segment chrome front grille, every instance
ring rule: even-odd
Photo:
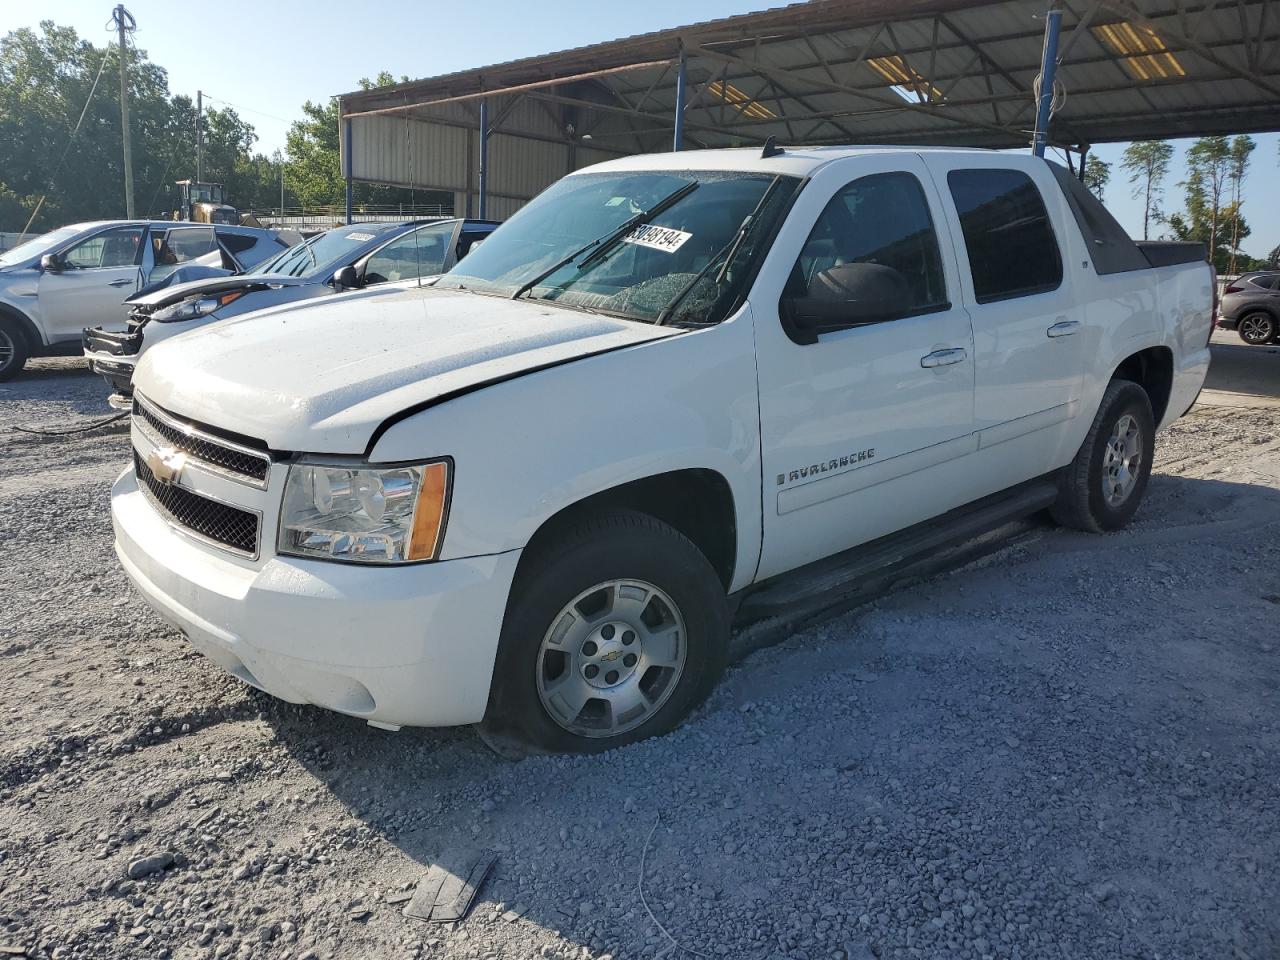
[[[260,518],[257,513],[215,500],[182,487],[158,480],[141,455],[134,449],[134,466],[139,487],[158,511],[172,523],[200,538],[250,558],[256,558],[258,551]]]
[[[133,413],[134,420],[156,445],[172,447],[210,469],[259,487],[265,487],[271,462],[269,454],[207,433],[160,410],[135,394]]]

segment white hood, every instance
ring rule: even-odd
[[[458,291],[417,288],[387,297],[341,296],[233,319],[163,342],[144,354],[132,383],[139,393],[174,414],[263,441],[275,451],[362,454],[376,428],[387,418],[425,401],[528,370],[677,333],[674,329],[609,318],[529,300],[516,301]]]

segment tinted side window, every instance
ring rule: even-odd
[[[872,263],[891,268],[900,275],[911,295],[910,315],[948,308],[948,304],[937,237],[923,189],[915,176],[904,172],[869,175],[851,183],[834,196],[819,217],[802,250],[787,284],[786,296],[807,296],[816,276],[829,269],[848,263]]]
[[[1025,174],[1017,170],[987,169],[983,170],[953,170],[948,175],[948,184],[956,205],[968,255],[977,302],[984,303],[1024,296],[1056,289],[1062,281],[1062,261],[1042,197],[1032,180]]]
[[[136,226],[126,226],[103,231],[67,250],[62,257],[65,267],[73,269],[94,269],[123,267],[136,264],[141,248],[143,228]]]
[[[250,235],[244,235],[228,232],[221,232],[219,236],[224,246],[233,254],[241,254],[255,246],[259,239]]]

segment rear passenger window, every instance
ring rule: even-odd
[[[948,175],[948,184],[957,209],[970,265],[977,302],[986,303],[1055,290],[1062,281],[1062,261],[1042,197],[1032,180],[1021,171],[1001,169],[953,170]]]
[[[910,292],[909,316],[949,308],[937,237],[925,195],[916,176],[897,172],[867,176],[850,183],[832,198],[816,222],[789,279],[785,295],[795,297],[808,296],[815,279],[826,270],[850,263],[872,263],[891,268]]]

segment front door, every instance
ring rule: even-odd
[[[974,361],[969,317],[961,305],[953,246],[934,186],[918,156],[888,155],[835,162],[819,170],[796,202],[750,297],[756,327],[764,483],[764,532],[759,580],[905,527],[956,506],[957,489],[939,471],[973,451]],[[898,290],[908,291],[901,310],[887,320],[806,337],[789,328],[779,303],[837,281],[843,264],[876,264]]]
[[[60,253],[61,268],[55,271],[46,270],[41,275],[38,286],[39,309],[51,342],[79,339],[82,329],[100,325],[110,330],[123,330],[127,312],[122,302],[139,289],[142,252],[145,226],[122,226],[104,230],[74,244]]]

